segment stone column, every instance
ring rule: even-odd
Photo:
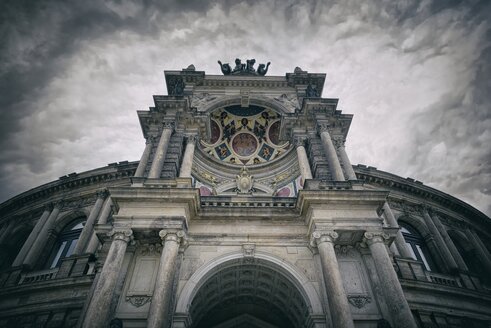
[[[345,181],[344,175],[334,146],[330,135],[328,131],[327,126],[323,125],[320,128],[320,134],[322,142],[323,147],[328,161],[329,166],[333,180],[338,181]]]
[[[298,160],[299,166],[299,167],[304,184],[306,180],[311,179],[313,178],[308,158],[304,144],[305,140],[304,138],[298,137],[296,139],[295,137],[295,142]]]
[[[393,327],[408,328],[416,328],[417,326],[406,299],[388,253],[384,240],[386,240],[390,237],[384,233],[376,233],[366,232],[364,235],[364,241],[368,246],[375,263],[375,265],[379,280],[381,285],[384,286],[383,293],[385,297],[385,301],[388,305]]]
[[[155,139],[151,136],[147,136],[149,137],[146,140],[146,145],[144,151],[142,155],[136,171],[135,172],[134,176],[137,177],[143,177],[145,170],[146,167],[148,163],[149,157],[152,149],[153,143],[153,139]]]
[[[338,238],[338,234],[333,231],[328,231],[324,232],[318,231],[312,232],[312,244],[316,245],[318,249],[321,261],[324,280],[326,287],[333,327],[346,328],[354,328],[354,325],[347,297],[343,284],[339,267],[334,248],[334,241]]]
[[[160,178],[161,172],[163,167],[168,146],[173,130],[173,125],[170,123],[164,123],[162,131],[160,138],[152,163],[148,177],[156,179],[156,178]]]
[[[396,235],[395,239],[395,243],[400,255],[404,258],[413,258],[411,252],[410,252],[403,236],[400,230],[399,230]],[[389,226],[392,227],[399,227],[399,226],[395,217],[392,211],[387,202],[385,202],[383,206],[383,210]]]
[[[42,228],[46,222],[52,209],[52,205],[47,205],[44,209],[43,213],[33,229],[29,235],[23,246],[15,259],[12,265],[13,267],[20,266],[23,262],[28,252],[32,246]]]
[[[147,327],[152,328],[169,327],[171,319],[168,315],[170,308],[173,289],[173,280],[175,276],[175,271],[178,252],[180,243],[184,235],[184,231],[173,232],[169,232],[165,230],[160,230],[159,235],[163,241],[163,247],[158,271],[147,320]]]
[[[195,146],[196,141],[197,137],[194,135],[191,135],[187,136],[187,141],[185,150],[180,170],[179,177],[186,178],[190,178],[191,176],[193,162]]]
[[[489,253],[485,246],[480,243],[479,237],[473,230],[469,229],[466,232],[467,235],[477,252],[478,256],[479,254],[479,259],[486,269],[487,273],[491,273],[491,261],[489,257]]]
[[[97,224],[106,224],[110,214],[111,214],[111,207],[113,204],[112,200],[109,196],[105,202],[102,210],[97,221]],[[91,238],[87,247],[85,251],[85,253],[94,254],[97,249],[99,245],[99,241],[94,231],[93,230]]]
[[[447,271],[453,272],[458,270],[458,266],[449,249],[438,229],[431,218],[426,207],[423,205],[422,212],[423,216],[426,223],[432,235],[433,235],[438,246],[439,251],[441,255],[444,260],[443,263],[446,267]]]
[[[100,274],[94,294],[87,309],[85,317],[83,320],[82,327],[91,328],[100,328],[109,326],[110,307],[114,291],[123,262],[128,243],[132,238],[132,229],[114,229],[110,234],[113,239],[105,262]]]
[[[14,220],[10,220],[9,222],[5,224],[0,233],[0,245],[7,239],[15,223],[14,224]]]
[[[37,237],[30,248],[23,262],[23,264],[31,268],[35,265],[48,239],[48,235],[50,230],[52,229],[62,207],[62,201],[58,201],[54,206],[44,225],[42,227]]]
[[[347,176],[347,180],[357,180],[357,178],[345,149],[345,140],[341,138],[337,138],[335,141],[335,144],[338,151],[339,157],[340,160],[344,168],[344,170]]]
[[[86,221],[85,225],[80,235],[72,255],[81,255],[83,252],[92,235],[94,226],[96,222],[96,218],[97,218],[101,209],[105,198],[107,197],[108,193],[106,190],[97,193],[97,198],[95,203],[91,210],[90,214]]]
[[[430,217],[440,233],[444,241],[448,247],[450,252],[452,256],[455,260],[459,269],[462,271],[468,271],[468,268],[466,264],[451,238],[448,234],[447,230],[446,229],[441,222],[437,215],[433,214]]]

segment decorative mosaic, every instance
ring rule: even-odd
[[[212,157],[230,164],[242,165],[250,165],[264,163],[278,158],[285,154],[291,144],[288,142],[282,143],[279,141],[280,121],[280,116],[270,109],[252,105],[248,107],[241,107],[237,105],[221,108],[212,113],[210,122],[211,132],[210,140],[207,142],[202,140],[200,144],[205,153]]]

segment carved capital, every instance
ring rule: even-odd
[[[166,121],[162,123],[162,127],[163,129],[167,129],[174,130],[175,123],[173,122],[168,122]]]
[[[345,140],[343,136],[334,136],[333,138],[332,136],[332,141],[335,147],[338,148],[344,147],[345,143]]]
[[[149,144],[153,144],[155,140],[155,136],[150,135],[146,138],[146,142],[144,142],[148,145]]]
[[[186,235],[184,231],[183,230],[173,231],[163,229],[165,230],[159,230],[159,237],[161,238],[163,246],[166,242],[171,241],[175,242],[179,244],[183,244],[185,243]]]
[[[327,242],[334,243],[339,236],[338,232],[332,231],[321,231],[317,230],[312,233],[311,238],[311,244],[314,248],[315,247],[324,242]]]
[[[307,137],[303,136],[294,136],[293,138],[293,142],[295,146],[295,147],[304,146],[305,148],[305,142],[306,144]]]
[[[107,234],[110,238],[111,236],[113,240],[121,240],[127,243],[133,240],[133,232],[131,229],[127,228],[115,228]]]
[[[102,189],[104,190],[101,190],[96,193],[97,197],[97,198],[104,199],[109,195],[109,193],[107,189]]]
[[[319,133],[325,132],[329,132],[329,124],[327,123],[318,123],[317,125],[317,129]]]
[[[191,134],[186,136],[186,143],[189,144],[195,144],[197,140],[198,139],[196,134]]]
[[[62,200],[57,200],[59,201],[56,201],[52,203],[53,209],[60,209],[58,210],[62,209],[65,204],[66,203]]]
[[[384,243],[388,242],[389,238],[389,236],[387,233],[383,232],[365,232],[364,235],[364,242],[368,245],[370,245],[376,243]]]

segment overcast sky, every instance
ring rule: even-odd
[[[139,159],[144,146],[136,112],[153,105],[152,95],[166,94],[163,71],[185,68],[191,63],[210,74],[221,74],[216,60],[232,63],[235,58],[255,58],[258,63],[272,61],[268,75],[283,75],[298,66],[310,72],[328,73],[322,97],[340,98],[338,109],[354,115],[347,143],[347,150],[353,164],[363,163],[405,177],[411,177],[468,202],[487,214],[491,215],[491,17],[491,1],[407,1],[341,0],[336,2],[280,1],[240,1],[218,2],[190,1],[4,1],[0,4],[0,202],[22,192],[72,172],[80,172],[119,161]]]

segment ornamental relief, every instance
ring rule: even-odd
[[[150,302],[151,301],[151,297],[149,296],[140,296],[134,295],[132,296],[126,297],[126,301],[133,305],[135,307],[140,307]]]
[[[366,306],[366,304],[371,303],[372,301],[371,297],[370,297],[367,295],[348,295],[348,300],[350,304],[359,309],[360,309]]]
[[[94,194],[89,197],[81,198],[80,198],[69,200],[65,200],[63,201],[62,210],[72,210],[79,209],[90,206],[94,205],[97,199],[97,196],[98,195]]]

